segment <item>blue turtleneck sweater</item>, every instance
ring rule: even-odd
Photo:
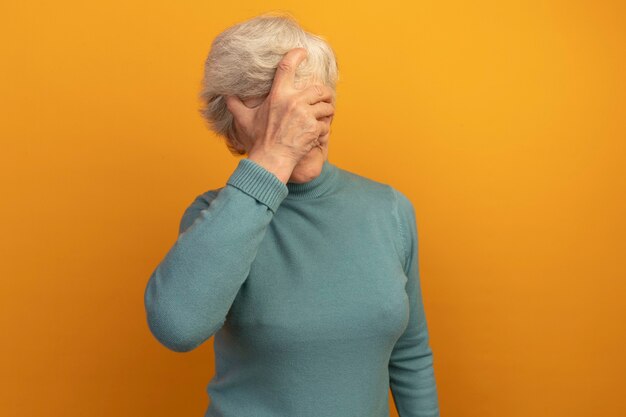
[[[144,296],[148,325],[156,340],[175,352],[189,352],[214,335],[216,373],[206,387],[211,401],[204,417],[389,417],[388,397],[389,387],[400,417],[439,417],[438,400],[426,319],[421,296],[415,211],[408,197],[392,187],[345,170],[326,160],[320,175],[306,183],[283,183],[271,172],[250,159],[241,159],[224,186],[199,194],[186,210],[180,223],[179,237],[149,278]]]

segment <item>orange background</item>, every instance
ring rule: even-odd
[[[30,2],[4,1],[0,7],[2,46],[1,170],[2,206],[0,319],[2,325],[0,407],[1,416],[202,416],[209,402],[204,390],[214,371],[212,341],[185,355],[168,351],[153,338],[144,319],[143,292],[150,274],[174,242],[182,212],[200,192],[223,185],[238,161],[201,121],[196,96],[211,40],[229,25],[271,9],[289,10],[307,30],[326,36],[337,53],[340,71],[337,108],[331,135],[329,159],[340,167],[391,185],[406,193],[415,204],[420,230],[420,265],[442,416],[483,417],[626,416],[625,389],[626,167],[625,5],[619,1],[526,1],[366,2],[257,2],[64,1]]]

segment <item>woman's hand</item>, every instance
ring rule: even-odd
[[[294,84],[296,67],[308,56],[305,48],[294,48],[286,53],[278,65],[271,90],[261,104],[253,108],[247,107],[237,96],[226,96],[227,109],[233,114],[237,140],[247,149],[249,158],[276,169],[275,173],[286,183],[294,167],[313,147],[320,145],[319,141],[327,140],[334,111],[331,88],[320,84],[314,84],[304,89],[297,89]]]

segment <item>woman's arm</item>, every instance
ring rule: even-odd
[[[408,197],[394,189],[396,193],[397,211],[400,227],[400,235],[403,239],[405,251],[405,272],[407,277],[406,290],[409,299],[410,311],[409,321],[406,329],[396,343],[392,352],[388,366],[392,395],[400,417],[439,417],[438,397],[433,366],[433,354],[429,344],[429,336],[421,292],[418,255],[418,234],[414,208]]]
[[[180,222],[179,236],[164,258],[154,270],[147,284],[144,295],[144,302],[149,328],[158,341],[171,350],[178,352],[191,351],[208,339],[223,325],[227,314],[241,286],[247,277],[267,227],[279,205],[288,193],[288,188],[277,176],[254,161],[243,158],[223,188],[207,193],[207,199],[200,196],[187,208]]]

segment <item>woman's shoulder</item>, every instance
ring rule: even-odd
[[[382,202],[386,208],[392,207],[392,211],[399,218],[400,222],[406,222],[415,217],[415,211],[414,206],[408,195],[396,187],[384,181],[373,178],[367,177],[361,174],[342,168],[340,168],[341,175],[344,179],[343,183],[346,184],[346,188],[352,190],[356,196],[360,196],[361,200],[369,198],[371,201]]]
[[[401,192],[389,183],[348,170],[344,168],[339,168],[343,182],[346,186],[346,187],[359,194],[371,196],[378,200],[384,200],[388,202],[394,203],[401,197],[407,198]]]

